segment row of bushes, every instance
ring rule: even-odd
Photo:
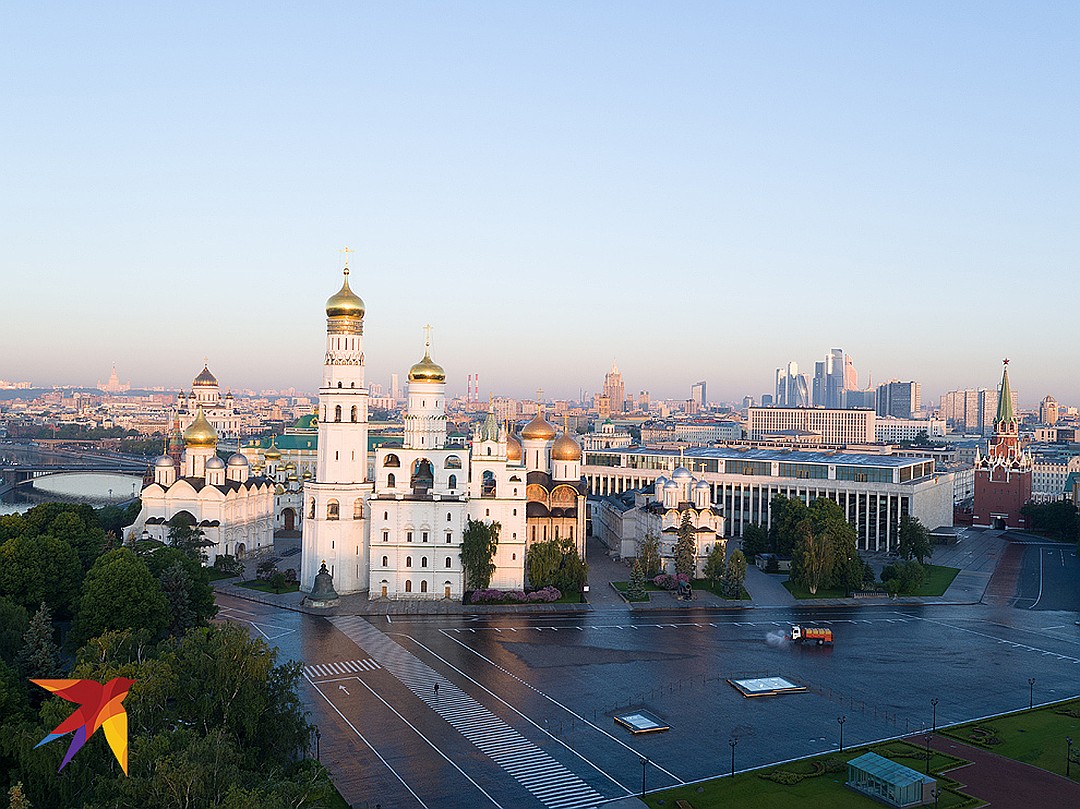
[[[486,603],[552,603],[562,598],[562,594],[560,590],[552,586],[548,586],[528,593],[518,590],[483,589],[473,591],[470,596],[469,603],[475,604]]]

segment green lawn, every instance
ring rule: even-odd
[[[208,577],[211,582],[229,578],[235,578],[236,576],[232,574],[227,574],[213,568],[207,568]]]
[[[745,588],[741,589],[739,597],[734,599],[727,596],[722,593],[719,588],[715,589],[711,588],[708,584],[708,580],[704,579],[693,579],[692,584],[694,590],[705,590],[725,600],[750,600],[750,595]]]
[[[279,593],[267,582],[256,580],[251,580],[238,583],[241,586],[250,589],[266,592],[272,594],[278,594],[299,591],[299,583],[286,584]]]
[[[926,564],[924,568],[926,573],[923,583],[912,595],[919,596],[942,596],[959,572],[957,568]]]
[[[628,594],[629,582],[626,581],[612,582],[612,584],[630,603],[644,603],[650,601],[649,593],[658,591],[663,592],[667,592],[662,588],[658,587],[650,582],[646,582],[645,586],[646,594],[645,598],[639,599],[632,599]]]
[[[783,582],[784,587],[797,599],[834,598],[848,598],[847,590],[837,589],[819,588],[816,594],[811,594],[807,588],[801,585],[796,584],[789,578]]]
[[[982,747],[996,754],[1032,765],[1060,775],[1065,775],[1066,737],[1072,737],[1074,757],[1080,754],[1080,699],[1066,703],[948,729],[941,732],[964,742]],[[1071,777],[1080,782],[1080,765],[1072,764]]]
[[[677,800],[685,800],[694,809],[788,809],[793,806],[802,809],[869,809],[882,806],[872,799],[845,787],[846,762],[869,750],[876,752],[922,772],[926,765],[921,748],[902,742],[895,742],[866,748],[858,748],[764,768],[746,773],[646,795],[645,802],[655,809],[674,809]],[[963,794],[947,776],[938,776],[943,788],[939,802],[941,809],[958,809],[979,806],[981,802]],[[934,752],[930,762],[931,773],[938,774],[943,769],[955,767],[966,762]],[[797,783],[789,785],[778,783],[769,776],[793,781],[802,776]]]

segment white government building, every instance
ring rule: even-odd
[[[375,453],[373,481],[368,472],[368,403],[363,345],[364,303],[349,287],[347,266],[342,288],[326,302],[327,339],[320,399],[315,479],[304,483],[305,512],[302,527],[301,588],[310,592],[321,565],[325,563],[338,594],[367,592],[372,599],[461,599],[465,585],[459,551],[468,519],[499,522],[500,531],[491,588],[522,589],[526,543],[527,468],[519,441],[497,423],[492,411],[474,434],[471,448],[447,444],[445,370],[431,359],[429,338],[423,358],[409,370],[403,447],[380,447]],[[553,445],[569,436],[555,438],[553,428],[551,438],[540,442],[535,465],[551,469]],[[559,471],[580,476],[580,447],[573,468]]]

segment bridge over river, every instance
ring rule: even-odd
[[[43,495],[48,496],[55,489],[56,499],[81,500],[80,489],[85,491],[87,500],[100,501],[124,501],[137,494],[138,481],[147,469],[147,459],[134,456],[77,449],[45,448],[28,443],[0,443],[0,497],[9,503],[12,499],[11,494],[17,489],[30,489],[39,483]],[[61,484],[62,480],[82,484],[69,491]],[[93,480],[94,475],[102,477],[95,487]],[[119,497],[111,497],[114,489]]]

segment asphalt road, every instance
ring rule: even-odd
[[[1029,677],[1036,677],[1035,703],[1080,694],[1080,632],[1074,613],[1049,610],[1070,597],[1047,585],[1055,559],[1041,559],[1043,593],[1034,610],[984,607],[779,608],[738,611],[684,610],[636,615],[619,606],[572,616],[419,617],[412,619],[317,618],[221,596],[222,617],[242,623],[308,668],[303,697],[321,731],[320,753],[347,801],[385,807],[584,807],[641,790],[643,756],[650,790],[728,772],[734,738],[737,770],[837,748],[840,716],[844,716],[844,746],[915,732],[933,722],[931,699],[936,697],[938,726],[1027,706]],[[808,693],[746,700],[726,680],[743,675],[782,676],[809,689]],[[613,723],[614,712],[644,707],[670,725],[668,732],[634,736]],[[791,622],[832,626],[837,641],[833,648],[801,647],[782,640]]]
[[[1075,545],[1060,543],[1031,543],[1025,547],[1014,606],[1024,609],[1058,611],[1067,610],[1080,611],[1080,559],[1077,555]]]

